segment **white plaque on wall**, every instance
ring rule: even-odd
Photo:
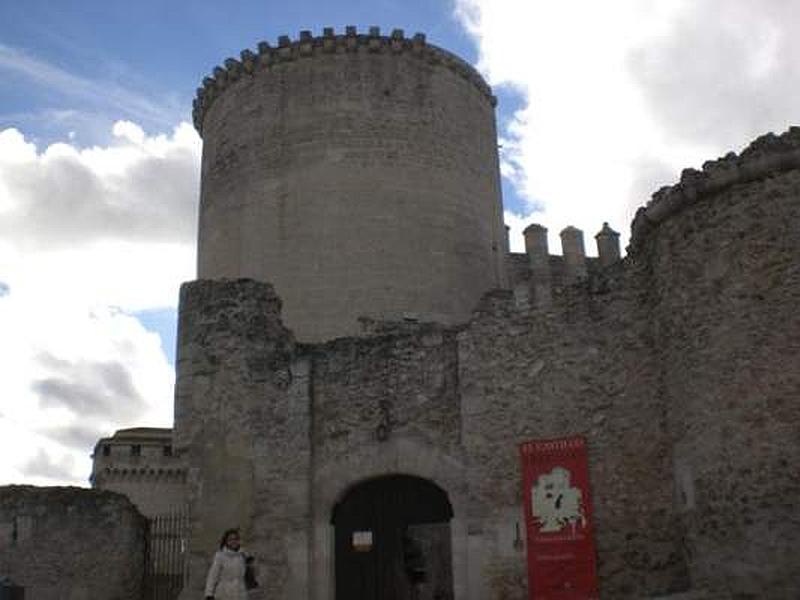
[[[373,531],[354,531],[352,537],[353,549],[358,552],[367,552],[371,550],[373,543]]]

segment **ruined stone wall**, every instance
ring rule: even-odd
[[[525,440],[583,433],[589,441],[602,592],[612,598],[636,598],[685,590],[690,586],[681,546],[681,527],[674,511],[669,440],[659,389],[659,367],[651,346],[649,299],[636,285],[642,276],[635,267],[626,272],[619,265],[575,286],[557,286],[551,308],[520,307],[509,291],[488,296],[469,325],[452,329],[427,324],[387,326],[372,337],[342,340],[303,349],[310,354],[315,507],[328,519],[336,495],[329,492],[384,473],[402,473],[428,477],[445,490],[454,506],[454,564],[462,598],[527,598],[518,444]],[[388,435],[380,439],[380,427],[389,423]]]
[[[277,49],[260,43],[258,54],[245,50],[241,61],[229,59],[199,91],[194,120],[204,139],[197,270],[200,278],[247,277],[272,283],[286,303],[285,320],[299,340],[316,342],[359,333],[358,317],[398,320],[410,313],[422,319],[450,323],[465,320],[483,293],[504,283],[503,233],[493,96],[475,69],[450,53],[428,44],[421,33],[410,40],[398,29],[389,37],[372,30],[367,35],[350,28],[343,36],[329,31],[317,38],[304,31],[296,42],[283,37]]]
[[[461,439],[460,402],[458,384],[456,333],[438,324],[388,324],[368,337],[348,338],[302,349],[310,364],[310,399],[312,419],[312,493],[316,534],[313,567],[317,598],[324,598],[333,584],[333,557],[326,549],[326,537],[332,535],[331,520],[335,505],[354,486],[372,478],[394,474],[410,475],[427,479],[446,492],[455,514],[450,529],[454,539],[453,562],[457,598],[467,598],[466,575],[467,571],[466,524],[467,506],[465,464]]]
[[[635,224],[633,258],[650,264],[653,295],[654,343],[663,372],[663,398],[674,448],[674,473],[695,585],[715,590],[723,598],[800,598],[800,554],[795,550],[800,531],[797,506],[800,490],[797,466],[800,461],[800,402],[800,319],[796,316],[800,300],[800,129],[796,128],[780,137],[761,137],[741,154],[705,164],[703,172],[685,171],[680,184],[660,191]]]
[[[308,579],[307,566],[297,562],[295,549],[308,546],[304,539],[309,518],[308,491],[309,440],[307,430],[307,397],[298,400],[290,367],[293,339],[279,319],[280,302],[270,285],[247,280],[200,281],[185,284],[181,289],[177,363],[175,445],[178,455],[187,458],[191,514],[190,581],[181,598],[200,598],[206,572],[223,530],[241,526],[245,546],[257,557],[264,584],[261,591],[269,598],[302,598]]]
[[[800,233],[800,136],[795,129],[780,138],[766,138],[738,157],[707,165],[707,176],[688,171],[680,185],[660,192],[636,219],[628,258],[578,270],[545,254],[550,275],[542,288],[520,263],[518,284],[530,286],[527,296],[516,289],[487,294],[469,321],[455,327],[421,323],[368,324],[368,336],[295,346],[279,315],[280,301],[269,285],[252,281],[197,281],[182,288],[176,400],[176,448],[188,458],[193,492],[193,582],[184,598],[196,595],[217,536],[226,527],[238,524],[263,563],[266,597],[329,600],[333,584],[331,512],[350,487],[376,476],[398,473],[427,478],[447,493],[454,515],[451,525],[455,596],[460,600],[522,600],[527,597],[518,444],[527,440],[581,434],[588,440],[601,597],[627,599],[694,593],[701,598],[797,598],[798,555],[792,547],[800,532],[796,509],[798,445],[798,321]]]
[[[39,488],[31,486],[0,486],[0,574],[8,576],[17,584],[24,587],[26,600],[140,600],[144,575],[145,539],[146,521],[125,497],[111,492],[73,488]]]
[[[191,593],[197,593],[217,534],[230,523],[243,525],[248,545],[260,556],[272,598],[328,598],[334,580],[330,522],[334,505],[353,485],[380,475],[398,473],[426,477],[444,490],[453,506],[453,564],[457,598],[478,600],[527,597],[518,444],[529,439],[583,433],[589,441],[602,592],[616,598],[638,598],[688,589],[689,581],[680,543],[682,531],[673,509],[670,453],[647,309],[652,300],[634,284],[642,274],[618,265],[590,281],[557,288],[550,309],[519,308],[510,292],[489,295],[470,324],[457,328],[420,324],[385,325],[367,336],[296,348],[290,361],[287,334],[278,321],[277,300],[268,286],[254,282],[197,282],[184,286],[181,309],[176,445],[188,454],[195,475],[194,536]]]
[[[159,472],[149,469],[110,469],[102,474],[101,482],[96,488],[116,492],[124,495],[132,501],[140,512],[148,518],[163,515],[171,514],[184,508],[186,503],[186,473],[184,468],[174,469],[166,469]]]
[[[313,442],[318,459],[314,467],[320,470],[350,460],[356,455],[371,452],[376,444],[398,435],[415,437],[450,454],[458,455],[460,451],[460,403],[457,375],[457,351],[455,333],[434,324],[402,333],[398,332],[363,338],[348,338],[309,348],[313,364]]]
[[[261,591],[267,598],[327,598],[333,583],[330,522],[334,505],[351,486],[366,479],[389,473],[406,473],[424,477],[446,489],[462,520],[466,512],[457,385],[455,334],[438,326],[410,326],[410,330],[335,341],[324,345],[293,348],[293,340],[279,319],[280,301],[269,285],[249,280],[197,281],[182,287],[177,364],[175,448],[188,463],[192,526],[190,583],[181,597],[194,598],[199,592],[219,535],[227,527],[241,525],[247,548],[257,556],[264,585]],[[459,571],[466,570],[463,552]]]
[[[457,499],[465,522],[469,588],[480,598],[525,598],[524,550],[517,541],[521,499],[517,444],[526,440],[582,433],[589,442],[601,591],[613,598],[653,597],[692,590],[710,597],[795,597],[798,562],[790,546],[799,533],[793,499],[797,497],[798,421],[797,321],[800,191],[797,130],[778,138],[767,137],[734,159],[741,176],[698,194],[685,183],[657,194],[655,202],[673,202],[671,209],[654,215],[647,226],[637,222],[629,258],[606,267],[590,263],[586,279],[551,278],[548,303],[520,303],[517,294],[500,292],[487,296],[469,324],[455,329],[421,328],[360,341],[346,340],[315,347],[313,377],[314,448],[319,450],[319,470],[340,477],[384,451],[375,433],[389,405],[398,438],[422,431],[420,448],[453,456],[460,467],[443,487]],[[668,194],[680,194],[690,199],[680,207]],[[707,172],[731,167],[709,162]],[[425,462],[409,460],[399,470]]]
[[[680,547],[680,529],[672,509],[672,488],[668,475],[671,463],[664,411],[658,391],[659,367],[652,351],[647,305],[649,297],[638,288],[639,272],[624,272],[620,265],[599,279],[562,288],[548,308],[517,309],[510,294],[488,297],[479,314],[459,335],[459,378],[462,401],[463,443],[468,463],[470,499],[475,518],[475,546],[483,549],[481,577],[487,598],[526,598],[525,546],[516,539],[518,526],[524,543],[518,443],[582,433],[588,441],[601,595],[614,598],[638,598],[687,589],[689,584]]]

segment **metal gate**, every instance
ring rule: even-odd
[[[182,508],[170,514],[156,516],[148,520],[148,529],[146,542],[144,600],[176,600],[186,581],[188,569],[188,509]]]

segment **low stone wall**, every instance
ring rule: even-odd
[[[16,584],[25,587],[25,600],[140,600],[144,571],[145,521],[128,499],[116,493],[70,487],[0,486],[0,574],[10,577]]]

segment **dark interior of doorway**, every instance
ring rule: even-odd
[[[428,480],[408,475],[389,475],[365,481],[353,487],[334,508],[332,519],[335,531],[336,600],[449,600],[453,599],[450,523],[453,513],[446,492]]]

